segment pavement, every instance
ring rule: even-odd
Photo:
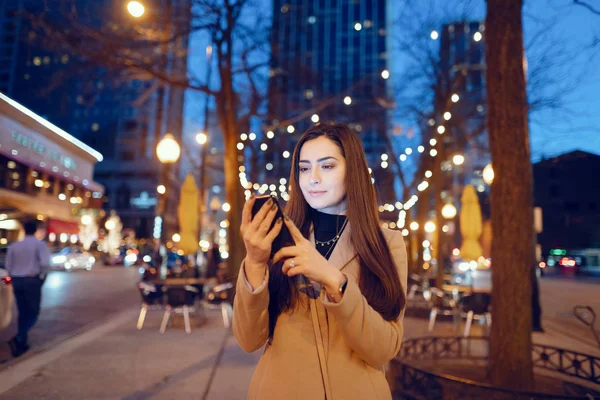
[[[207,310],[204,317],[193,317],[191,334],[185,334],[180,315],[163,335],[159,333],[162,311],[149,312],[142,330],[135,329],[139,307],[130,307],[100,323],[78,332],[68,339],[31,351],[21,358],[12,360],[0,367],[0,399],[125,399],[130,400],[153,399],[195,399],[224,400],[245,399],[250,381],[262,351],[247,354],[238,346],[230,328],[224,328],[220,310]],[[551,322],[544,334],[533,333],[533,341],[570,349],[600,357],[600,350],[585,340],[578,340],[562,330],[555,330]],[[405,339],[430,335],[427,331],[427,319],[422,317],[405,317]],[[432,335],[456,335],[450,322],[439,319]],[[472,335],[481,335],[482,326],[473,325]]]

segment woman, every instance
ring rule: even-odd
[[[252,219],[253,197],[244,206],[241,229],[247,253],[239,273],[233,315],[233,331],[241,347],[250,353],[266,345],[249,388],[248,399],[392,399],[383,368],[399,351],[403,333],[402,318],[405,304],[407,271],[405,246],[400,232],[380,228],[375,192],[360,139],[344,124],[329,123],[316,125],[303,134],[294,151],[290,177],[291,191],[284,222],[280,218],[269,232],[277,208],[267,202]],[[280,249],[270,261],[271,244],[284,223],[291,232],[296,245]]]

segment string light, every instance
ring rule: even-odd
[[[286,181],[285,178],[281,178],[279,187],[273,184],[269,185],[265,184],[261,185],[257,183],[247,182],[245,173],[240,173],[240,182],[246,190],[246,198],[250,195],[251,188],[263,193],[270,189],[273,193],[277,188],[286,202],[289,198],[285,185]],[[413,207],[419,199],[419,196],[414,195],[408,200],[403,203],[399,201],[396,202],[396,207],[402,213],[406,213],[406,211]],[[429,154],[432,158],[438,155],[438,151],[432,147],[437,145],[437,140],[432,138],[429,142],[430,147]],[[404,153],[399,156],[400,160],[404,162],[409,158],[407,156],[413,154],[412,148],[406,148]],[[429,186],[429,182],[423,180],[417,187],[419,192],[425,191]],[[389,157],[386,153],[381,155],[382,160],[381,167],[386,168],[389,166],[388,161]],[[394,211],[394,206],[390,204],[380,207],[380,212],[389,211]],[[389,70],[383,70],[380,76],[384,79],[389,79]],[[311,115],[311,122],[317,123],[320,119],[316,113]],[[439,125],[436,130],[440,134],[445,133],[446,129],[443,125]],[[453,94],[450,99],[454,103],[458,102],[460,98],[458,94]],[[352,104],[352,98],[347,95],[343,100],[346,105]],[[442,115],[444,120],[448,120],[452,117],[451,113],[448,111]],[[287,125],[287,133],[294,133],[295,129],[293,125]],[[416,150],[421,155],[425,150],[425,146],[419,145]],[[432,31],[431,36],[434,41],[440,36],[436,31]],[[267,138],[272,139],[274,135],[273,131],[269,130],[266,134]],[[288,158],[292,155],[287,150],[282,153],[283,158]],[[425,171],[425,178],[428,179],[432,177],[432,171]],[[430,126],[435,126],[436,122],[432,117],[428,122]],[[250,140],[255,140],[257,136],[253,133],[249,133]],[[269,162],[266,166],[268,170],[273,170],[273,165]],[[242,150],[245,146],[240,142],[238,145],[238,149]],[[400,229],[404,225],[399,219],[397,225]],[[263,143],[260,148],[266,151],[267,145]],[[246,134],[242,134],[239,139],[246,140]],[[403,229],[403,235],[408,235],[408,230]],[[372,174],[372,169],[369,167],[369,173]],[[375,182],[374,178],[371,178],[373,183]]]

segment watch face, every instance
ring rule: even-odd
[[[340,286],[340,293],[343,294],[344,294],[345,291],[348,283],[348,282],[347,278],[344,283]]]

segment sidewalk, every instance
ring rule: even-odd
[[[120,314],[102,326],[96,327],[54,347],[14,363],[0,372],[0,399],[125,399],[130,400],[153,399],[188,399],[233,400],[245,399],[250,381],[261,351],[249,354],[240,349],[230,329],[223,328],[220,311],[206,311],[207,319],[203,325],[193,324],[192,333],[187,336],[179,320],[162,335],[158,331],[162,312],[150,312],[142,331],[135,329],[138,308]],[[595,355],[600,355],[598,349],[567,337],[548,326],[545,334],[533,334],[534,342],[557,346]],[[439,321],[430,335],[427,331],[427,318],[405,317],[405,339],[432,335],[439,336],[456,335],[449,322]],[[481,334],[479,325],[473,325],[472,335]]]
[[[206,311],[207,320],[203,325],[193,324],[192,333],[187,335],[178,320],[162,336],[158,331],[162,312],[149,313],[142,331],[137,331],[136,326],[138,308],[122,314],[103,326],[84,333],[69,342],[28,358],[0,372],[0,398],[5,399],[163,399],[242,399],[246,397],[246,392],[255,366],[261,353],[246,354],[238,347],[230,329],[224,329],[220,311]]]

